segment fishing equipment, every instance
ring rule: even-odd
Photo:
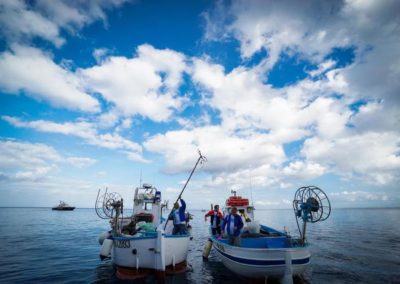
[[[175,203],[174,204],[178,202],[180,199],[185,189],[191,178],[199,163],[202,164],[206,162],[208,162],[207,161],[206,157],[201,154],[200,150],[198,150],[199,157],[196,162],[196,163],[189,176],[189,177],[186,182],[177,199]],[[169,219],[168,217],[166,223],[165,221],[164,230],[165,230],[169,221]],[[167,216],[169,217],[174,209],[171,209],[170,213]]]
[[[306,186],[298,189],[294,196],[293,205],[294,211],[296,218],[296,222],[299,230],[300,236],[301,244],[304,245],[306,241],[306,223],[314,223],[324,221],[330,216],[331,208],[330,202],[325,192],[321,189],[315,186]],[[302,227],[300,229],[299,220],[303,222]]]

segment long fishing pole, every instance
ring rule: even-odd
[[[178,202],[182,195],[193,174],[199,163],[207,162],[207,161],[206,157],[201,154],[200,150],[198,150],[199,156],[199,157],[186,182],[177,199],[175,203]],[[173,207],[170,212],[167,216],[168,216],[165,224],[164,229],[164,231],[166,227],[169,220],[170,219],[168,219],[174,209]]]

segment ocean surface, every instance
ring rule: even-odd
[[[107,221],[99,219],[93,209],[76,209],[70,212],[53,211],[49,208],[0,208],[0,283],[132,283],[132,281],[119,280],[115,275],[115,270],[111,261],[100,262],[99,255],[98,235],[108,229]],[[327,221],[308,225],[308,239],[311,244],[311,264],[304,277],[310,283],[400,283],[400,209],[334,209]],[[195,216],[191,223],[193,227],[193,239],[190,245],[188,260],[191,269],[183,275],[167,276],[167,283],[247,283],[248,281],[233,274],[220,263],[215,253],[211,252],[209,261],[204,262],[201,256],[204,243],[207,238],[207,225],[201,211],[190,211]],[[280,230],[287,229],[294,235],[298,234],[295,218],[292,210],[255,210],[256,217],[262,223]],[[150,277],[134,283],[153,283],[155,278]]]

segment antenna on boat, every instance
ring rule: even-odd
[[[327,196],[323,190],[315,186],[306,186],[298,189],[295,194],[293,202],[293,206],[297,224],[299,231],[301,239],[301,244],[305,245],[306,233],[306,225],[308,222],[313,223],[326,220],[330,215],[331,210],[331,206],[329,200]],[[300,229],[298,219],[302,218],[303,224],[302,229]]]
[[[142,185],[142,169],[140,169],[140,178],[139,187],[143,186]]]
[[[199,163],[202,164],[206,162],[207,162],[207,158],[201,154],[200,150],[198,150],[199,157],[196,162],[196,163],[189,176],[189,178],[188,178],[175,203],[178,202],[182,195],[193,174],[197,167]],[[173,209],[171,209],[171,211],[168,215],[164,228],[164,231],[168,223],[168,218],[172,212]]]
[[[252,185],[252,176],[250,176],[250,194],[251,200],[251,204],[254,208],[253,198]]]

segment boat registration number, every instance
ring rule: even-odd
[[[114,240],[114,245],[118,248],[130,248],[130,241],[128,240]]]

